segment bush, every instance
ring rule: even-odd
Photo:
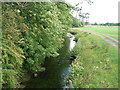
[[[12,3],[3,3],[3,7],[2,5],[3,11],[2,13],[3,17],[3,27],[2,25],[3,33],[3,40],[2,42],[3,46],[2,51],[3,76],[3,87],[10,88],[15,88],[20,86],[19,83],[21,83],[20,78],[25,74],[23,73],[28,71],[32,73],[43,71],[46,69],[43,66],[45,58],[46,57],[51,57],[49,56],[55,57],[59,55],[58,51],[63,45],[64,39],[69,27],[70,27],[72,21],[71,16],[69,13],[71,9],[67,7],[67,4],[63,3],[55,2],[57,3],[49,2],[28,2],[20,3],[14,2],[15,3],[10,2]]]
[[[19,75],[22,68],[23,61],[25,58],[24,53],[22,48],[20,48],[20,45],[24,43],[24,40],[22,36],[22,32],[26,32],[23,28],[22,31],[19,27],[21,23],[22,26],[22,17],[19,15],[13,10],[9,10],[3,9],[3,15],[2,30],[3,28],[2,32],[3,36],[2,41],[2,62],[3,66],[2,64],[3,80],[3,87],[5,84],[5,87],[9,87],[14,88],[20,85],[18,83],[17,81],[19,80],[19,77],[20,79]],[[4,3],[3,8],[7,6]]]

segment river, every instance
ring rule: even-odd
[[[34,77],[29,80],[26,84],[26,88],[61,88],[66,86],[66,76],[67,76],[71,73],[69,72],[70,66],[69,67],[70,63],[70,52],[73,48],[75,45],[75,41],[73,41],[74,37],[72,34],[68,33],[66,38],[65,39],[64,46],[60,49],[59,54],[60,54],[59,56],[54,58],[52,57],[46,58],[45,61],[44,65],[46,69],[44,72],[40,72],[37,77]]]

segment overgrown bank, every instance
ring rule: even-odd
[[[72,80],[74,89],[75,88],[118,88],[118,51],[114,47],[110,45],[105,41],[99,37],[90,33],[84,32],[79,32],[79,30],[75,30],[77,31],[76,37],[77,43],[73,51],[73,54],[77,56],[76,57],[75,62],[74,60],[71,66],[72,68],[71,75],[67,78],[71,80]],[[76,33],[73,29],[72,32]]]
[[[50,68],[48,69],[47,70],[53,72],[46,75],[47,76],[51,76],[55,81],[59,81],[51,75],[59,73],[59,69],[57,72],[55,72],[59,67],[62,68],[60,65],[62,63],[62,66],[63,65],[65,61],[63,56],[67,54],[68,53],[63,50],[60,52],[63,52],[60,57],[59,52],[63,46],[65,39],[66,34],[71,26],[72,22],[72,18],[70,14],[71,7],[68,5],[62,2],[31,2],[16,3],[18,2],[12,3],[2,3],[2,35],[3,33],[2,40],[2,48],[0,48],[2,51],[2,80],[0,83],[2,82],[3,86],[3,88],[20,88],[22,83],[27,80],[29,76],[36,76],[47,69],[45,67],[45,57],[50,58],[51,62],[54,57],[59,58],[57,62],[55,58],[53,62],[55,62],[58,64],[52,64],[52,62],[49,65]],[[117,64],[118,56],[116,49],[115,49],[99,37],[92,35],[89,33],[83,33],[73,32],[71,33],[76,34],[76,38],[75,41],[78,41],[77,44],[72,53],[72,55],[78,57],[73,62],[71,66],[72,66],[71,76],[67,77],[73,82],[73,87],[87,88],[87,87],[91,88],[108,87],[117,87],[117,78],[118,80],[117,73]],[[51,82],[51,77],[48,81],[48,77],[47,79],[42,78],[43,82],[47,83],[48,84],[39,85],[39,82],[42,82],[37,80],[39,78],[36,78],[37,82],[37,87],[48,87],[51,83],[51,88],[55,84]],[[54,68],[53,65],[59,65],[59,66],[58,66]],[[46,63],[49,63],[49,59],[47,59]],[[29,75],[24,78],[25,74]],[[29,85],[28,83],[28,87],[32,82],[31,80]],[[35,82],[34,84],[32,87],[36,86]]]
[[[9,2],[11,3],[2,3],[2,36],[3,34],[2,41],[2,80],[3,88],[19,88],[22,81],[25,74],[26,73],[28,73],[32,75],[45,70],[44,64],[45,58],[46,57],[56,57],[59,55],[58,50],[62,48],[65,36],[68,31],[68,30],[71,25],[72,21],[71,16],[69,13],[71,8],[67,4],[63,3],[55,2],[57,3],[51,2],[21,2],[23,3],[17,2],[13,2],[15,3]]]

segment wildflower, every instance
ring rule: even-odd
[[[102,64],[102,62],[99,63]]]
[[[101,84],[104,84],[106,82],[104,81],[100,81]]]
[[[110,86],[110,82],[108,82],[107,85]]]
[[[18,9],[18,10],[15,11],[18,13],[22,12]]]
[[[95,68],[100,68],[98,66]]]

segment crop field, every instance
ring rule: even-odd
[[[79,30],[86,30],[91,31],[102,34],[108,35],[116,39],[118,39],[118,27],[116,26],[87,26],[85,27],[80,27]]]

